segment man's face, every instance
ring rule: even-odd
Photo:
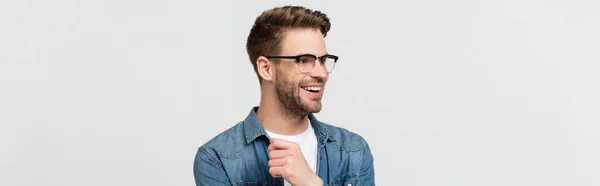
[[[278,99],[282,106],[293,115],[306,115],[312,113],[317,113],[321,110],[322,106],[321,100],[328,77],[327,69],[321,65],[321,61],[317,61],[311,71],[304,73],[298,71],[298,63],[293,59],[279,59],[279,65],[277,65],[274,80],[274,84]],[[287,31],[281,43],[281,56],[294,56],[304,54],[311,54],[317,56],[321,56],[326,54],[325,41],[323,36],[318,29],[296,29]]]

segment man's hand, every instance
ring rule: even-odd
[[[322,185],[322,180],[315,174],[306,161],[305,157],[303,155],[299,146],[295,143],[280,139],[271,138],[268,148],[269,157],[270,159],[268,163],[270,168],[269,171],[273,177],[282,177],[292,185],[295,186],[305,186]]]

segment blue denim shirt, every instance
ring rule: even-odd
[[[209,186],[231,185],[238,186],[252,186],[256,185],[265,186],[284,186],[283,178],[273,178],[269,172],[267,148],[269,144],[269,138],[256,114],[258,107],[254,107],[245,120],[239,123],[218,135],[200,147],[195,157],[194,170],[196,185]],[[361,136],[342,128],[333,126],[320,122],[311,114],[309,118],[311,124],[315,131],[318,141],[318,160],[316,173],[323,181],[323,185],[331,185],[356,186],[360,185],[367,186],[375,185],[374,176],[373,158],[368,144]]]

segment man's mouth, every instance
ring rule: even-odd
[[[303,89],[310,92],[317,93],[321,91],[322,87],[320,86],[302,86],[304,87],[300,87]]]
[[[321,98],[323,91],[323,85],[317,84],[318,85],[312,84],[308,85],[301,86],[301,90],[302,88],[307,94],[310,98],[318,99]]]

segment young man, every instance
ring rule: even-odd
[[[345,129],[329,125],[317,120],[313,114],[320,112],[322,105],[321,101],[329,75],[339,57],[327,53],[324,39],[331,25],[327,16],[323,13],[298,6],[286,6],[272,9],[264,12],[256,20],[247,39],[247,50],[250,60],[259,79],[261,91],[260,105],[251,109],[245,120],[218,135],[199,148],[194,163],[194,172],[196,184],[205,186],[228,185],[292,185],[296,186],[313,185],[342,185],[346,186],[359,185],[367,186],[374,185],[374,174],[373,159],[369,146],[362,137]]]

